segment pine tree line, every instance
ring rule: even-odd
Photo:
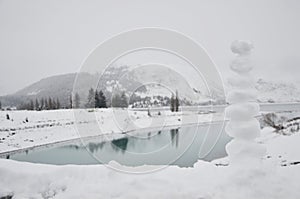
[[[59,99],[57,98],[56,100],[50,97],[48,98],[43,98],[39,99],[31,100],[27,103],[22,104],[17,108],[20,110],[38,110],[36,111],[45,110],[51,110],[58,109],[62,108]],[[107,102],[106,97],[103,92],[102,90],[95,90],[91,88],[88,93],[88,97],[87,102],[84,106],[86,108],[107,108]],[[112,107],[120,107],[124,108],[128,107],[128,99],[125,92],[120,92],[122,93],[117,93],[112,97],[112,101],[111,103]],[[68,105],[64,106],[63,108],[78,108],[82,107],[80,101],[81,103],[81,99],[79,93],[75,93],[74,97],[72,94],[69,96],[69,100]]]
[[[86,108],[107,108],[107,103],[106,98],[102,90],[98,91],[92,88],[89,90],[87,103],[85,105]],[[76,100],[76,97],[75,98]]]
[[[176,90],[176,96],[174,96],[173,92],[171,98],[170,102],[170,106],[171,112],[178,112],[179,110],[179,100],[178,93]]]
[[[123,93],[122,91],[121,95],[117,93],[112,97],[112,107],[119,107],[124,108],[128,107],[128,99],[124,91]]]
[[[24,104],[17,108],[20,110],[38,110],[36,111],[45,110],[49,110],[60,109],[61,107],[61,106],[60,102],[58,98],[56,99],[54,99],[50,97],[48,98],[44,98],[32,100],[30,100],[30,102],[26,104]]]

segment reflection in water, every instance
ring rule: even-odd
[[[102,163],[106,164],[113,160],[121,164],[130,166],[149,165],[167,165],[172,164],[184,167],[190,167],[200,159],[209,161],[226,156],[225,146],[231,139],[223,132],[218,131],[220,124],[214,124],[210,126],[186,126],[179,129],[167,129],[159,131],[145,132],[135,132],[135,136],[128,136],[110,141],[103,141],[102,137],[95,138],[91,140],[86,141],[85,146],[78,142],[67,143],[63,146],[56,146],[40,148],[29,150],[15,154],[10,154],[5,158],[10,158],[16,160],[39,163],[58,164],[97,164]],[[215,143],[220,134],[220,138],[216,144]]]
[[[71,144],[69,145],[60,147],[62,148],[66,148],[78,150],[81,148],[77,145]],[[28,152],[27,151],[27,153],[28,153]]]
[[[149,132],[148,134],[148,138],[149,140],[151,136],[151,132]]]
[[[179,129],[172,129],[170,130],[171,138],[172,145],[176,144],[176,147],[178,147],[179,137]]]
[[[128,142],[128,138],[126,137],[124,138],[123,138],[111,141],[111,143],[113,147],[113,149],[116,149],[114,150],[119,151],[121,149],[123,153],[126,151]]]
[[[97,151],[102,149],[105,143],[105,142],[96,143],[92,142],[91,142],[87,144],[87,147],[90,152],[93,153],[97,152]]]

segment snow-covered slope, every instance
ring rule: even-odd
[[[41,80],[33,84],[22,89],[14,94],[0,97],[3,106],[16,106],[22,103],[27,103],[32,100],[51,97],[55,99],[58,97],[63,107],[69,105],[69,97],[72,91],[78,92],[81,98],[81,105],[84,105],[87,98],[88,90],[92,87],[103,90],[108,99],[110,98],[112,92],[125,91],[128,96],[135,94],[143,95],[143,93],[147,94],[152,93],[157,91],[157,83],[163,86],[165,90],[170,90],[167,92],[155,94],[160,95],[170,97],[171,93],[177,90],[181,98],[185,98],[196,103],[204,101],[208,101],[211,99],[205,88],[201,89],[191,87],[187,82],[182,81],[180,75],[166,70],[161,73],[157,73],[155,71],[150,71],[144,68],[137,70],[130,70],[130,67],[126,66],[119,67],[109,67],[102,75],[98,74],[81,73],[78,75],[75,73],[49,77]],[[150,82],[156,82],[155,86]],[[74,91],[73,89],[75,84],[76,86]]]
[[[69,97],[72,91],[75,78],[76,78],[76,74],[74,73],[71,74],[67,74],[49,77],[41,80],[20,90],[14,94],[1,97],[1,100],[4,106],[17,106],[24,102],[27,103],[31,99],[35,100],[36,99],[46,98],[50,97],[54,99],[58,98],[63,106],[68,105]],[[82,91],[89,90],[88,85],[96,81],[96,77],[90,74],[86,73],[82,73],[80,76],[82,88]]]
[[[258,96],[259,101],[264,102],[300,102],[300,90],[295,85],[291,83],[287,83],[269,82],[259,79],[257,82],[256,87],[259,93]]]
[[[120,67],[110,67],[103,75],[97,74],[81,73],[77,77],[76,73],[54,76],[43,79],[33,84],[22,89],[14,94],[0,97],[3,106],[16,106],[22,103],[27,102],[31,99],[38,99],[51,97],[57,99],[58,97],[63,107],[69,105],[69,97],[73,89],[75,79],[78,83],[76,89],[81,98],[81,105],[83,106],[87,98],[88,91],[92,85],[103,90],[108,99],[110,98],[111,92],[126,91],[129,96],[133,94],[140,96],[159,95],[163,97],[170,97],[171,93],[177,90],[181,99],[186,99],[186,101],[191,101],[196,104],[209,102],[211,100],[221,104],[223,97],[219,88],[215,88],[209,92],[205,86],[205,82],[198,82],[191,84],[179,74],[170,70],[160,68],[160,72],[154,69],[141,67],[133,70],[127,66]],[[299,88],[292,84],[284,83],[268,82],[261,79],[257,81],[256,87],[259,93],[258,98],[260,102],[300,102],[300,92]]]

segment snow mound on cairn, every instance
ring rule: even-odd
[[[231,49],[233,53],[240,54],[240,55],[249,53],[253,48],[253,44],[249,41],[239,40],[235,40],[237,41],[233,41],[231,45]]]

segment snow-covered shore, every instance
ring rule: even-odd
[[[216,166],[211,163],[199,161],[195,164],[193,168],[180,168],[176,166],[170,166],[162,170],[146,174],[136,174],[119,172],[111,168],[119,165],[115,162],[110,162],[110,165],[91,165],[87,166],[73,165],[58,166],[27,163],[10,160],[0,159],[0,196],[13,196],[13,198],[93,198],[175,198],[236,199],[256,198],[257,199],[283,199],[281,198],[294,199],[300,197],[299,185],[300,175],[300,166],[296,165],[280,166],[280,156],[285,155],[285,158],[299,159],[299,147],[300,135],[296,134],[289,136],[278,135],[273,133],[271,129],[264,129],[265,145],[271,158],[266,158],[263,162],[263,166],[261,171],[247,173],[245,170],[226,166]],[[160,166],[142,166],[145,167],[154,167],[150,169]]]
[[[15,199],[22,198],[134,198],[168,198],[239,199],[248,199],[300,198],[299,184],[300,178],[299,150],[300,132],[289,135],[277,134],[271,127],[265,127],[262,132],[262,136],[256,141],[264,144],[267,149],[267,155],[264,159],[261,170],[248,172],[242,168],[236,168],[229,166],[216,166],[220,165],[227,165],[227,159],[216,160],[210,163],[199,160],[192,168],[181,168],[177,166],[169,166],[163,169],[159,166],[146,165],[141,167],[130,168],[126,170],[156,170],[155,172],[144,174],[137,174],[120,172],[113,169],[121,166],[116,162],[111,162],[107,165],[67,165],[61,166],[37,164],[0,159],[0,198],[11,196]],[[99,109],[97,110],[77,110],[73,111],[67,110],[37,112],[33,111],[18,111],[0,112],[0,152],[7,152],[52,143],[85,137],[105,134],[110,135],[126,132],[136,129],[167,127],[199,123],[205,124],[212,121],[220,121],[224,119],[221,113],[205,113],[191,112],[177,113],[165,112],[160,114],[152,112],[150,117],[146,111],[140,111],[116,109]],[[90,131],[80,131],[81,127]],[[5,118],[7,113],[11,119]]]
[[[225,116],[221,113],[208,113],[190,112],[173,113],[169,111],[160,112],[152,112],[150,117],[147,111],[139,111],[123,109],[100,109],[92,110],[78,109],[76,110],[35,111],[0,111],[0,153],[10,152],[37,146],[87,137],[112,134],[124,133],[137,130],[152,128],[164,128],[172,126],[179,126],[198,123],[203,124],[213,121],[222,121]],[[7,113],[9,116],[9,121],[7,118]]]

